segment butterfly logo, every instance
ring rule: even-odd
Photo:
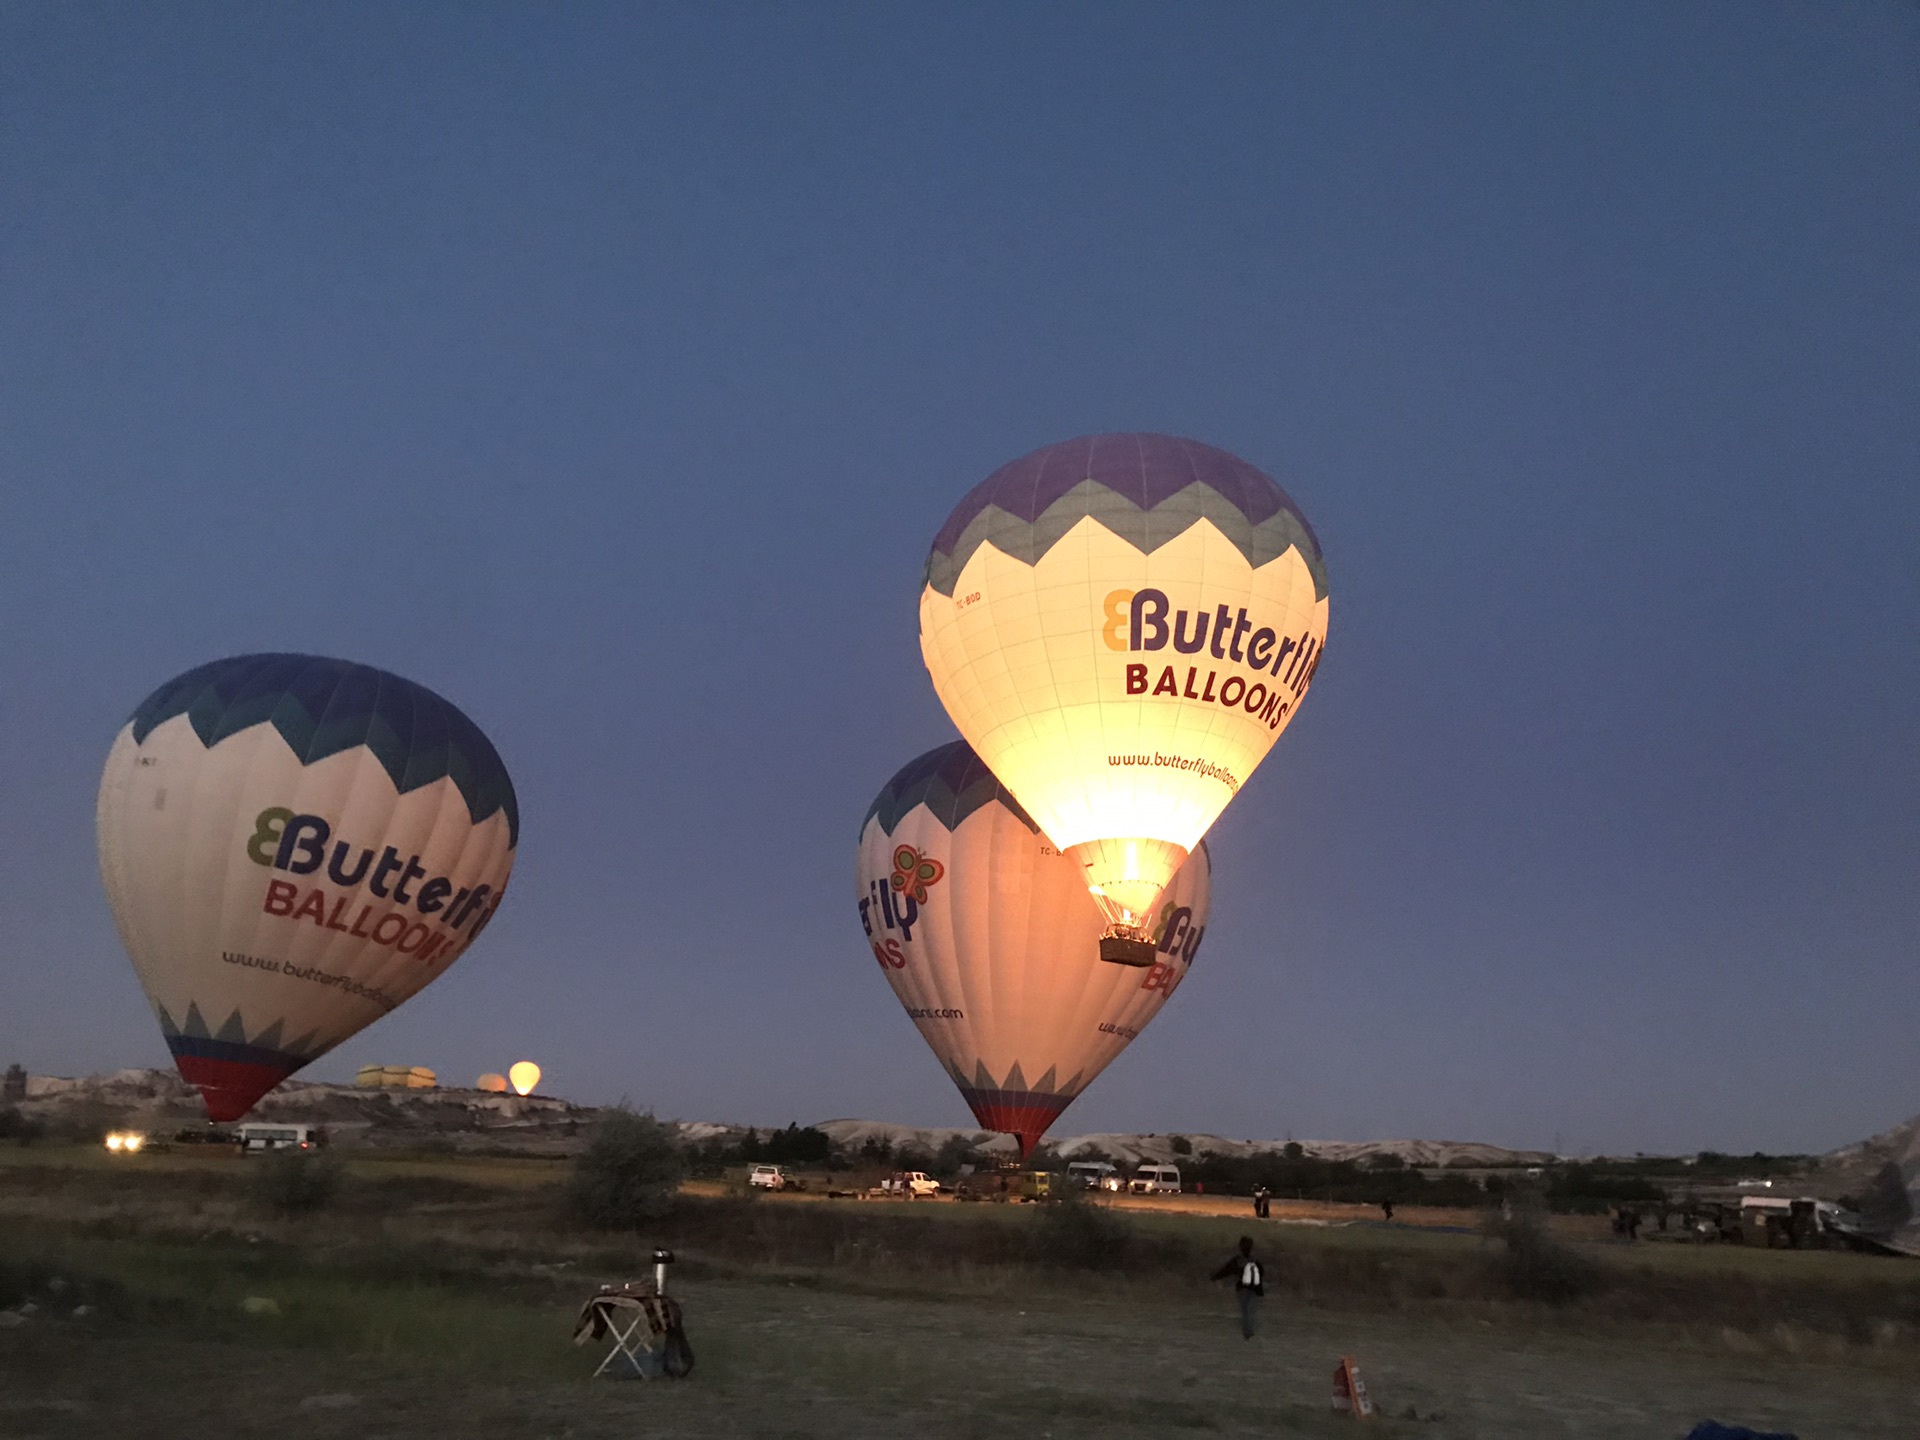
[[[944,875],[944,866],[938,861],[922,855],[912,846],[903,845],[896,848],[893,855],[894,868],[890,882],[892,891],[908,896],[917,904],[926,904],[928,897],[928,887],[938,882]]]

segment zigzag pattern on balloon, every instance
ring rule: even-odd
[[[196,1003],[190,1003],[184,1020],[177,1023],[164,1006],[155,1005],[164,1037],[181,1076],[201,1091],[210,1119],[221,1124],[241,1118],[263,1094],[324,1051],[313,1031],[286,1043],[279,1038],[284,1022],[279,1020],[250,1036],[237,1008],[216,1031],[210,1031]]]
[[[1056,1068],[1051,1067],[1038,1079],[1030,1083],[1025,1078],[1021,1064],[1016,1060],[1009,1068],[1004,1080],[997,1080],[981,1060],[976,1060],[973,1074],[969,1076],[957,1063],[948,1065],[949,1071],[959,1088],[978,1092],[1038,1097],[1059,1097],[1063,1105],[1079,1094],[1084,1084],[1082,1073],[1076,1072],[1063,1086],[1058,1082]]]
[[[505,813],[511,842],[517,846],[518,802],[501,758],[482,732],[454,705],[424,687],[375,668],[332,659],[292,654],[260,654],[227,658],[200,666],[155,690],[130,718],[136,745],[164,721],[185,714],[202,744],[210,749],[231,736],[263,723],[271,724],[305,765],[363,745],[375,756],[402,794],[449,777],[456,785],[475,824],[497,812]]]
[[[1014,1062],[1004,1080],[997,1082],[982,1062],[976,1062],[975,1073],[970,1079],[956,1065],[950,1069],[963,1098],[984,1129],[1013,1134],[1019,1139],[1023,1158],[1076,1096],[1084,1083],[1078,1073],[1063,1086],[1057,1086],[1055,1071],[1051,1068],[1033,1084],[1027,1084],[1018,1061]]]
[[[999,803],[1037,835],[1040,830],[965,741],[957,741],[924,754],[900,769],[884,786],[861,821],[861,832],[877,816],[884,834],[892,835],[907,814],[922,804],[950,833],[972,814],[990,804]]]
[[[1151,553],[1206,520],[1256,567],[1296,549],[1313,577],[1317,599],[1329,590],[1324,560],[1312,527],[1285,491],[1261,472],[1228,453],[1194,441],[1154,435],[1102,435],[1046,447],[997,471],[960,502],[935,539],[926,565],[925,584],[944,595],[953,595],[961,572],[980,545],[990,543],[1007,556],[1034,565],[1083,519],[1090,518],[1144,553]]]
[[[164,1038],[177,1054],[179,1041],[191,1050],[214,1047],[227,1047],[251,1052],[259,1059],[287,1060],[302,1065],[316,1058],[327,1048],[318,1046],[316,1032],[310,1031],[290,1041],[281,1038],[285,1020],[277,1019],[262,1029],[250,1033],[239,1010],[235,1009],[216,1031],[208,1026],[197,1004],[190,1001],[185,1017],[177,1022],[164,1005],[155,1007]]]

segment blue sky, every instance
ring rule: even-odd
[[[1920,542],[1920,16],[1908,6],[1065,6],[17,6],[0,13],[0,856],[0,1058],[62,1074],[166,1059],[113,930],[93,863],[93,794],[111,735],[149,689],[203,659],[261,648],[331,653],[391,668],[447,694],[491,734],[516,778],[525,822],[512,896],[482,944],[439,984],[313,1069],[328,1078],[370,1060],[433,1065],[455,1079],[532,1055],[560,1093],[694,1118],[968,1120],[861,943],[850,879],[857,821],[897,765],[953,735],[919,662],[915,596],[928,541],[964,490],[1035,445],[1095,430],[1161,429],[1225,446],[1282,479],[1320,532],[1332,576],[1332,637],[1309,704],[1215,830],[1216,920],[1190,984],[1057,1127],[1359,1138],[1416,1135],[1592,1150],[1827,1148],[1920,1111]]]

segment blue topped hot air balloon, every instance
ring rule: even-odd
[[[495,913],[507,886],[518,839],[518,805],[506,769],[488,738],[458,708],[422,686],[372,667],[300,654],[238,656],[197,667],[162,686],[137,708],[110,749],[97,805],[101,873],[121,935],[182,1076],[199,1088],[213,1120],[235,1120],[276,1084],[418,992],[466,950]]]
[[[873,955],[900,1001],[984,1128],[1013,1134],[1024,1157],[1063,1111],[1143,1030],[1187,976],[1209,919],[1211,861],[1204,843],[1176,874],[1146,926],[1151,960],[1139,969],[1101,963],[1101,916],[1074,860],[1061,854],[963,741],[933,750],[904,766],[880,791],[862,824],[856,869],[857,907]]]

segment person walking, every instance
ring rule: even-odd
[[[1266,1186],[1260,1185],[1255,1190],[1252,1197],[1255,1216],[1262,1219],[1269,1218],[1270,1210],[1270,1192]]]
[[[1211,1277],[1214,1281],[1233,1278],[1240,1315],[1243,1339],[1251,1340],[1256,1332],[1260,1303],[1264,1296],[1264,1268],[1253,1254],[1254,1241],[1250,1236],[1241,1236],[1237,1251]]]

